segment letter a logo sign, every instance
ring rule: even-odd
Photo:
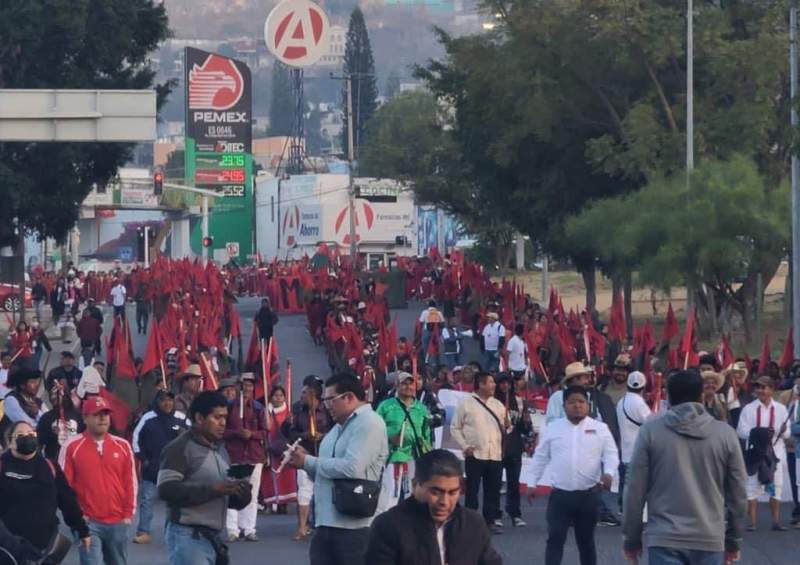
[[[330,28],[328,17],[318,5],[308,0],[285,0],[273,8],[265,23],[265,38],[268,49],[276,58],[285,64],[294,67],[306,67],[314,64],[324,55],[328,53]]]

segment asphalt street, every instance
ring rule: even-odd
[[[294,542],[290,539],[294,531],[295,516],[260,515],[258,522],[259,542],[238,542],[231,545],[232,564],[239,565],[274,563],[286,563],[299,564],[308,562],[308,542]],[[504,533],[494,537],[494,544],[508,565],[534,564],[543,562],[546,537],[545,509],[546,499],[538,498],[530,504],[523,501],[523,515],[529,526],[522,528],[512,528],[508,522]],[[304,316],[282,316],[276,328],[282,363],[291,358],[293,365],[295,399],[303,376],[313,373],[324,377],[329,374],[323,348],[315,346],[308,333]],[[761,505],[761,531],[745,533],[742,564],[753,565],[797,563],[797,549],[800,544],[800,529],[782,533],[768,531],[769,521],[765,505]],[[153,565],[167,563],[167,555],[163,537],[164,506],[159,503],[154,524],[153,544],[146,546],[130,545],[128,562],[132,565]],[[624,562],[621,553],[621,528],[597,528],[598,563],[605,564],[620,564]],[[253,317],[258,307],[258,299],[244,298],[240,302],[245,349],[250,335]],[[401,335],[411,335],[420,308],[414,305],[408,309],[395,311]],[[565,565],[579,563],[574,541],[570,535],[567,545],[564,560]],[[134,333],[136,353],[140,355],[144,352],[145,336],[138,336]],[[77,551],[73,551],[64,563],[78,565]],[[788,522],[790,508],[785,506],[782,513]],[[468,344],[467,353],[474,355],[474,345]]]

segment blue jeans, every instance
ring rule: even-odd
[[[455,354],[444,354],[445,362],[448,368],[452,370],[452,369],[461,364],[460,361],[460,352]]]
[[[91,547],[87,550],[81,545],[79,549],[80,565],[125,565],[127,561],[128,535],[128,525],[123,523],[109,524],[103,524],[89,520],[88,524],[91,538]]]
[[[495,372],[499,370],[499,364],[500,358],[499,354],[497,350],[493,351],[487,351],[489,350],[483,352],[483,370],[489,372]]]
[[[203,537],[195,534],[193,528],[167,521],[165,542],[168,549],[170,565],[214,565],[216,561],[216,554],[211,543]]]
[[[151,534],[151,524],[153,516],[153,511],[154,501],[157,496],[157,487],[155,483],[145,480],[141,480],[139,484],[138,499],[138,507],[137,511],[138,517],[138,524],[136,530],[137,534],[142,533]]]
[[[649,547],[648,551],[649,565],[724,565],[724,552],[719,552],[681,549],[662,547]]]

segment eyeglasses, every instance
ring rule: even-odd
[[[333,401],[339,399],[349,393],[347,392],[330,397],[323,397],[320,399],[323,403],[327,404],[331,404]]]

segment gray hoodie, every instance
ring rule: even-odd
[[[736,433],[730,426],[711,417],[699,403],[685,403],[673,407],[661,417],[648,421],[641,427],[626,474],[623,532],[625,550],[642,548],[643,510],[647,502],[648,518],[645,534],[648,546],[708,551],[737,551],[741,542],[742,523],[746,509],[745,491],[746,472],[742,453]],[[725,528],[725,506],[731,511],[727,532]]]

